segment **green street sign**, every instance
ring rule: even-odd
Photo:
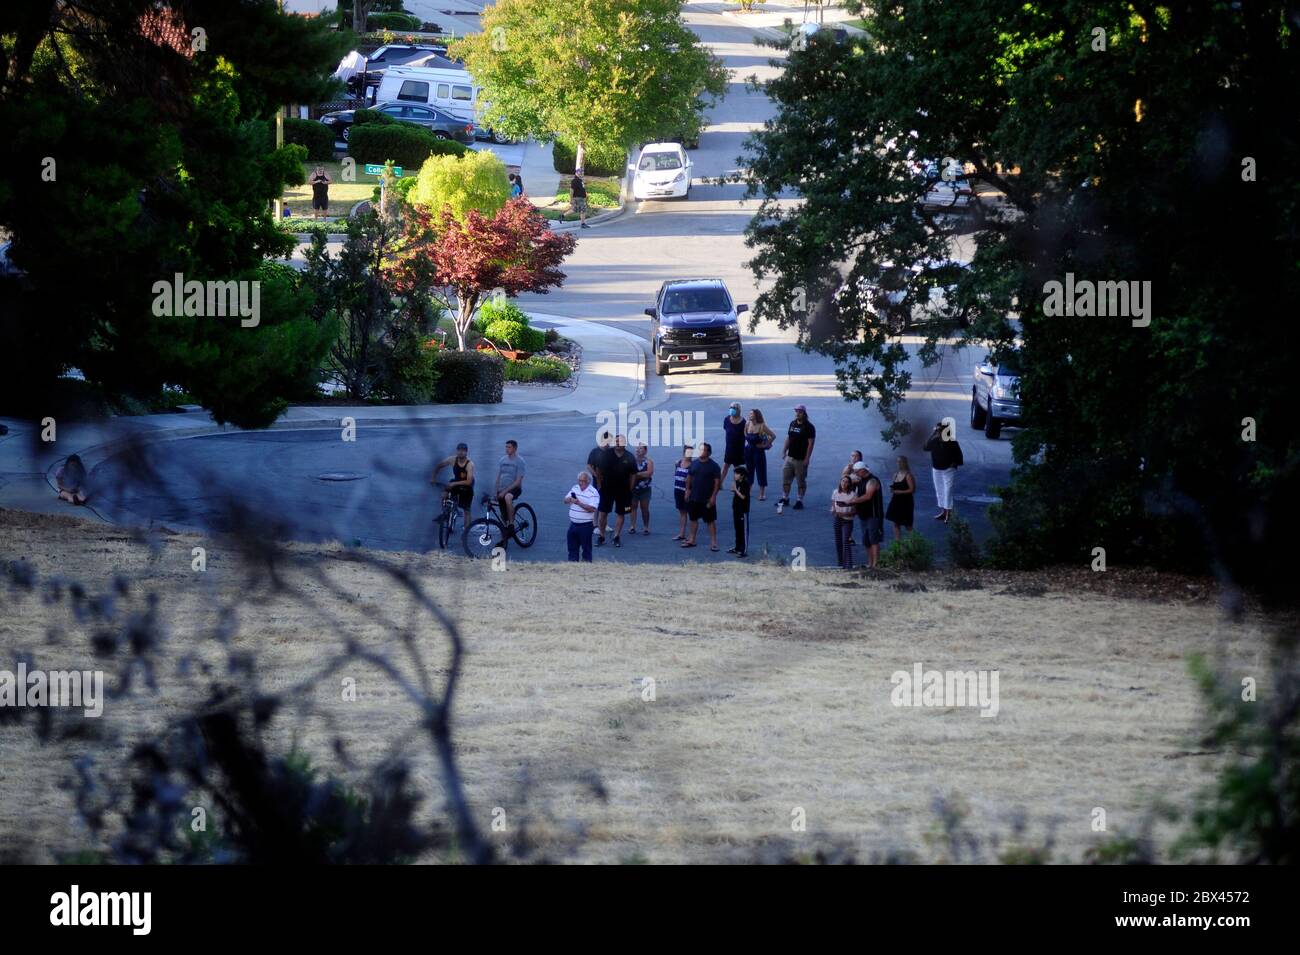
[[[383,164],[365,164],[365,174],[376,176],[382,176],[385,168]],[[400,178],[403,176],[403,168],[394,166],[393,169],[394,176]]]

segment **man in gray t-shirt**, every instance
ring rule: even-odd
[[[520,498],[522,493],[522,481],[525,471],[525,462],[517,453],[517,442],[509,439],[505,446],[506,454],[500,459],[495,489],[496,496],[503,509],[507,528],[513,527],[514,502]]]

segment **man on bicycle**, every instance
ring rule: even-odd
[[[522,481],[525,469],[524,460],[517,453],[517,442],[509,439],[505,445],[505,455],[500,459],[495,489],[496,498],[503,510],[508,536],[513,533],[514,521],[514,502],[522,496]]]
[[[450,467],[452,471],[452,480],[446,484],[442,500],[446,501],[449,495],[462,510],[463,526],[468,527],[470,520],[470,509],[473,502],[474,464],[469,458],[467,445],[462,442],[457,445],[456,454],[442,460],[436,465],[431,482],[437,484],[438,474],[443,467]]]

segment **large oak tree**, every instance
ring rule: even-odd
[[[883,264],[918,267],[905,304],[927,302],[930,287],[953,280],[926,267],[951,256],[953,234],[963,232],[976,251],[959,284],[959,300],[975,319],[967,338],[1002,349],[1021,342],[1025,428],[1014,437],[1016,468],[996,517],[995,555],[1002,563],[1086,562],[1096,546],[1115,559],[1216,568],[1241,580],[1280,586],[1285,577],[1267,552],[1290,546],[1297,530],[1300,448],[1284,382],[1295,366],[1294,304],[1300,291],[1297,246],[1300,138],[1275,105],[1300,79],[1294,6],[1283,2],[969,2],[958,5],[899,0],[863,9],[869,34],[840,45],[815,37],[766,88],[778,105],[777,119],[752,139],[746,158],[752,192],[765,200],[749,231],[755,273],[772,282],[755,304],[754,316],[799,329],[801,343],[836,357],[845,398],[880,406],[894,442],[905,440],[906,349],[863,294],[880,280]],[[1063,317],[1044,314],[1045,285],[1069,273],[1084,281],[1151,281],[1154,310],[1150,325],[1136,328],[1129,317]],[[920,161],[946,157],[972,163],[975,188],[991,194],[965,215],[924,212],[917,203],[929,186]],[[933,362],[943,342],[937,331],[919,352]]]

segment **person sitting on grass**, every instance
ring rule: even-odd
[[[87,501],[87,496],[84,492],[86,473],[84,465],[78,455],[74,454],[68,457],[56,473],[55,479],[60,499],[76,505],[84,505]]]

